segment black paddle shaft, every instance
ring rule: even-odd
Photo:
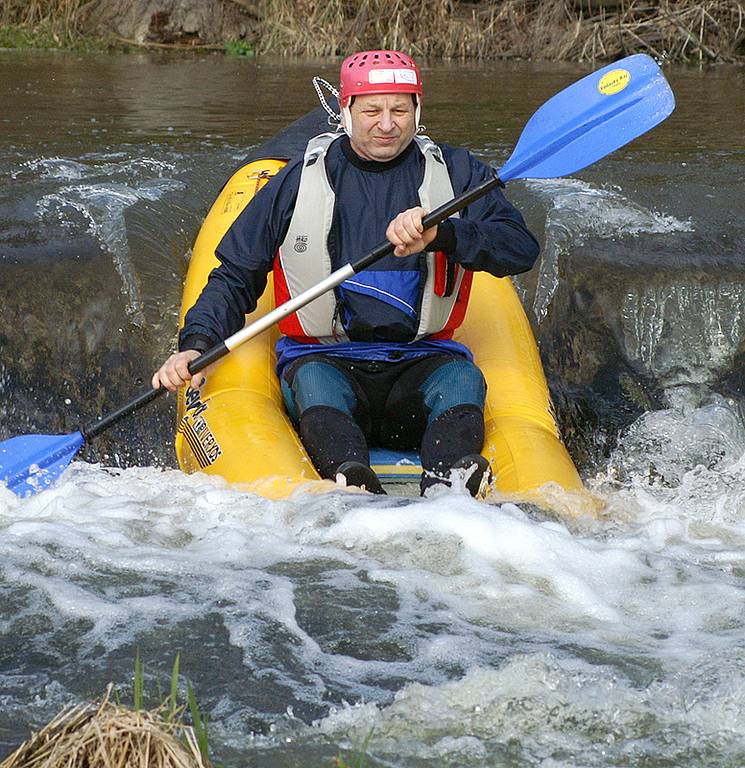
[[[157,389],[150,388],[123,405],[84,428],[80,429],[82,436],[87,440],[101,433],[135,411],[145,406],[170,390],[162,386]],[[225,355],[230,351],[222,342],[202,354],[190,363],[188,367],[191,374],[197,373]]]
[[[482,197],[496,187],[504,187],[504,184],[495,172],[493,177],[427,214],[421,221],[424,230],[438,224]],[[157,389],[150,388],[115,410],[79,431],[87,440],[99,434],[130,414],[150,403],[168,391],[164,386]],[[189,373],[195,374],[228,354],[232,350],[222,342],[202,354],[188,365]],[[393,251],[396,247],[387,240],[362,258],[348,266],[356,274],[366,269]]]

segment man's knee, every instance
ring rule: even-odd
[[[315,467],[323,478],[334,479],[338,468],[343,462],[353,461],[365,465],[369,464],[369,454],[364,434],[353,419],[336,408],[325,406],[315,406],[305,410],[300,417],[298,425],[298,433]]]
[[[438,368],[426,379],[421,388],[425,405],[428,411],[428,423],[430,424],[446,412],[459,406],[473,406],[483,412],[486,390],[486,385],[482,372],[474,363],[464,358],[455,358]]]
[[[282,392],[287,410],[293,421],[298,422],[303,413],[311,408],[320,406],[336,409],[350,418],[354,418],[354,410],[358,402],[351,384],[343,372],[330,363],[318,360],[299,361],[291,371],[289,376],[282,378]]]

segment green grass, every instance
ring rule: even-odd
[[[335,760],[335,764],[336,768],[364,768],[365,760],[368,747],[373,734],[374,729],[371,729],[361,747],[355,751],[355,754],[350,758],[351,762],[349,762],[340,754]]]
[[[0,48],[48,50],[57,49],[70,50],[82,52],[109,50],[112,46],[111,39],[61,33],[46,23],[42,23],[32,28],[24,25],[10,24],[0,26]]]
[[[164,720],[173,723],[182,721],[184,713],[188,710],[201,755],[206,763],[210,765],[209,726],[207,714],[200,709],[191,682],[186,679],[186,704],[179,704],[180,653],[177,653],[171,670],[169,692],[164,696],[159,682],[156,678],[157,696],[157,704],[164,712]],[[136,655],[133,685],[133,710],[138,711],[144,710],[146,697],[145,684],[145,669],[138,650]],[[340,753],[334,760],[334,768],[364,768],[367,749],[373,734],[371,730],[360,748],[355,750],[352,756],[345,757]]]
[[[199,708],[193,690],[189,681],[187,679],[188,703],[195,733],[197,737],[197,741],[201,755],[205,760],[209,760],[209,738],[208,721],[206,713],[202,713]]]
[[[135,711],[141,711],[143,707],[144,679],[144,669],[141,663],[139,652],[139,649],[136,654],[133,699],[133,707]]]
[[[225,51],[228,56],[238,56],[251,57],[255,55],[255,52],[252,45],[242,40],[230,40],[225,43]]]
[[[163,697],[160,681],[156,679],[158,707],[164,711],[164,719],[168,722],[182,722],[184,711],[188,709],[201,755],[205,762],[210,763],[209,752],[209,737],[208,716],[199,708],[190,680],[186,680],[187,693],[185,705],[179,705],[179,692],[178,688],[180,672],[180,653],[177,653],[171,670],[169,694]],[[135,661],[135,671],[133,683],[133,707],[135,711],[143,711],[146,694],[145,689],[145,671],[138,650]]]

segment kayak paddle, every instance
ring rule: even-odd
[[[544,103],[528,121],[510,158],[494,176],[425,216],[422,222],[425,229],[438,224],[507,181],[519,178],[555,178],[575,172],[618,149],[663,121],[675,108],[674,96],[659,67],[648,55],[637,54],[608,65],[574,83]],[[65,436],[31,435],[14,437],[0,444],[0,480],[18,496],[27,496],[51,485],[64,470],[85,442],[169,390],[163,388],[147,390],[126,404],[79,431]],[[356,262],[345,266],[196,358],[189,366],[190,373],[196,374],[231,351],[392,252],[395,246],[386,241]]]

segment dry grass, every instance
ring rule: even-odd
[[[192,729],[180,723],[165,720],[163,711],[133,711],[110,702],[110,688],[99,703],[78,706],[64,711],[2,762],[0,768],[115,768],[208,768],[200,753],[196,738]],[[188,748],[178,738],[183,738]]]
[[[403,49],[415,55],[437,58],[464,59],[516,58],[583,61],[610,60],[634,52],[647,52],[663,61],[702,62],[745,62],[745,4],[738,0],[222,0],[240,7],[254,32],[246,42],[258,53],[310,56],[341,56],[355,50],[375,48]],[[31,30],[63,48],[76,44],[87,31],[86,22],[93,7],[122,13],[123,0],[0,0],[0,26]],[[152,4],[140,3],[143,14],[152,12]]]
[[[735,0],[711,0],[704,2],[662,0],[655,3],[626,0],[610,11],[602,7],[581,10],[566,30],[561,40],[547,50],[548,57],[576,60],[612,59],[632,52],[647,52],[662,61],[695,62],[709,61],[732,62],[745,60],[745,6]]]
[[[67,47],[79,41],[81,37],[81,28],[88,0],[0,0],[0,26],[5,27],[11,26],[36,32],[48,37],[60,47]]]
[[[256,51],[311,56],[345,54],[354,50],[374,48],[402,49],[417,55],[458,59],[518,58],[585,61],[606,60],[642,50],[667,61],[735,61],[745,59],[745,10],[738,0],[679,1],[605,0],[484,0],[477,2],[445,0],[261,0]]]

